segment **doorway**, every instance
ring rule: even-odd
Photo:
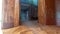
[[[36,23],[37,25],[38,19],[38,0],[20,0],[20,20],[22,24],[24,24],[29,23],[26,25],[31,24],[29,25]]]
[[[19,9],[22,10],[19,7],[21,7],[19,5],[21,5],[19,4],[21,2],[21,0],[13,0],[11,1],[11,0],[7,0],[3,2],[3,4],[4,6],[3,6],[3,12],[4,12],[3,17],[5,17],[3,18],[4,19],[3,22],[4,24],[3,27],[5,27],[5,24],[10,25],[12,24],[12,26],[19,26],[19,21],[21,21],[21,19],[19,20],[19,12],[21,12],[21,11],[19,11]],[[51,23],[55,24],[55,18],[54,17],[55,17],[55,14],[54,14],[55,12],[54,12],[55,10],[54,10],[54,0],[53,1],[52,0],[46,0],[46,1],[45,0],[38,0],[38,20],[40,25],[41,24],[44,25],[47,24],[47,23],[51,25]],[[9,3],[6,3],[6,2],[9,2]],[[29,1],[31,1],[31,0],[29,0]],[[6,8],[7,6],[8,8]],[[6,18],[5,20],[4,18]],[[11,19],[13,20],[11,21]],[[8,26],[11,27],[11,26]],[[50,8],[48,9],[48,8]],[[7,10],[9,10],[7,11]],[[51,14],[51,13],[53,13]],[[6,15],[6,14],[8,14]],[[7,17],[9,17],[7,18]],[[8,21],[8,20],[10,20]],[[21,22],[20,23],[21,24]],[[22,1],[23,1],[23,0]],[[26,0],[25,1],[26,1]],[[28,1],[28,0],[27,1]],[[30,3],[30,2],[29,2]],[[46,8],[45,7],[46,7]],[[47,13],[47,14],[46,14]],[[48,18],[47,18],[48,17]],[[53,18],[52,17],[53,17]],[[51,20],[52,19],[52,20]]]

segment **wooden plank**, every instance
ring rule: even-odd
[[[19,8],[20,10],[19,0],[15,0],[15,4],[14,15],[14,26],[19,26],[19,12],[20,14],[19,10],[20,12]]]
[[[56,15],[55,12],[56,14],[55,9],[55,0],[45,0],[46,10],[47,14],[46,12],[46,24],[49,25],[55,25],[56,23],[56,17],[55,19]]]
[[[56,13],[55,10],[55,0],[39,0],[38,5],[38,20],[40,24],[45,25],[56,25],[56,21],[55,14]]]
[[[13,22],[14,20],[14,15],[13,17],[14,13],[14,0],[3,0],[3,24],[2,28],[9,28],[14,26]]]
[[[46,17],[45,6],[45,0],[38,0],[38,20],[40,24],[45,25],[46,23]]]

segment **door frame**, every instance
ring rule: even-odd
[[[46,25],[46,15],[45,4],[45,0],[38,0],[38,20],[40,25],[43,24],[41,25]]]
[[[56,25],[56,18],[55,18],[56,11],[55,11],[55,0],[52,1],[52,0],[50,0],[48,1],[48,0],[38,0],[38,23],[43,25]],[[20,15],[18,14],[19,13],[19,10],[17,10],[17,7],[21,6],[19,5],[19,2],[16,1],[17,2],[17,5],[15,10],[17,10],[18,12],[17,13],[18,15]],[[19,18],[15,20],[18,20],[19,21]],[[52,2],[52,5],[51,5],[51,2]],[[50,11],[49,9],[51,9]],[[48,14],[48,13],[50,13]],[[50,22],[52,22],[50,23]],[[19,0],[18,0],[19,1]],[[20,8],[19,8],[20,9]],[[52,14],[52,15],[51,15]],[[17,15],[16,15],[17,16]],[[49,15],[50,15],[50,16]],[[19,17],[19,16],[18,16]],[[51,19],[52,19],[52,20]],[[19,24],[19,23],[18,24]]]
[[[56,6],[52,4],[53,5],[49,4],[49,1],[48,0],[38,0],[38,22],[39,24],[46,25],[47,24],[47,25],[51,25],[52,22],[52,25],[56,25],[56,22],[53,21],[57,20],[55,19],[55,13],[53,11],[55,11],[55,10],[53,6]],[[3,23],[7,22],[7,23],[10,21],[4,19],[10,19],[10,18],[7,18],[9,15],[6,16],[6,18],[4,14],[6,14],[5,12],[7,12],[8,13],[8,11],[7,10],[12,10],[13,14],[12,16],[13,17],[13,22],[12,22],[14,26],[19,26],[20,23],[19,22],[20,21],[19,15],[20,15],[19,13],[20,13],[20,5],[19,4],[20,3],[19,0],[3,0]],[[52,18],[52,15],[50,15],[50,13],[51,11],[49,9],[48,10],[46,6],[48,6],[48,8],[51,8],[52,9],[52,7],[53,7],[53,10],[52,10],[53,16],[54,18]],[[49,19],[49,21],[51,21],[51,23],[48,22],[48,19]],[[55,1],[55,0],[53,0],[53,1],[51,0],[53,4],[53,1]],[[10,7],[7,7],[7,6],[10,6]],[[51,16],[51,17],[49,17],[49,15]],[[50,7],[49,5],[51,5]],[[13,8],[13,10],[11,8]],[[11,11],[9,11],[10,13]],[[47,4],[48,1],[48,4]],[[9,9],[6,9],[9,8]],[[49,23],[49,24],[46,23]],[[7,2],[8,1],[8,3]],[[11,3],[9,4],[9,3]],[[13,6],[11,7],[11,6]],[[52,19],[52,21],[51,20]],[[7,4],[8,4],[8,5]],[[7,7],[7,8],[6,8]],[[48,14],[49,13],[49,14]],[[48,15],[47,14],[48,14]],[[50,18],[50,19],[49,18]],[[54,20],[55,19],[55,20]],[[54,23],[53,23],[54,22]]]
[[[20,18],[19,17],[20,13],[19,15],[20,11],[20,9],[19,0],[15,0],[15,4],[14,11],[14,26],[19,26],[20,22],[19,24]]]
[[[45,0],[38,0],[38,22],[42,24],[45,24],[45,16],[46,18],[45,14],[46,16],[45,11]],[[20,4],[19,0],[15,0],[15,12],[17,12],[13,15],[15,16],[14,25],[15,26],[19,25],[19,13],[20,13],[19,10],[20,9],[19,6],[20,8],[19,2]],[[17,16],[18,18],[16,18]],[[17,15],[16,16],[16,14],[17,14]],[[41,19],[40,20],[40,18],[41,18]]]

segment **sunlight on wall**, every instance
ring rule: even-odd
[[[2,0],[0,0],[0,34],[2,34],[1,26],[2,20]]]

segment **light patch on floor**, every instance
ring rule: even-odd
[[[2,29],[3,33],[4,34],[60,34],[60,27],[52,25],[48,26],[48,25],[41,26],[43,25],[38,25],[37,21],[26,21],[21,23],[23,24],[21,25],[20,26],[8,29]]]
[[[60,34],[60,27],[54,26],[45,26],[35,27],[31,27],[29,28],[25,26],[19,26],[17,27],[16,27],[8,29],[3,29],[3,34]]]

